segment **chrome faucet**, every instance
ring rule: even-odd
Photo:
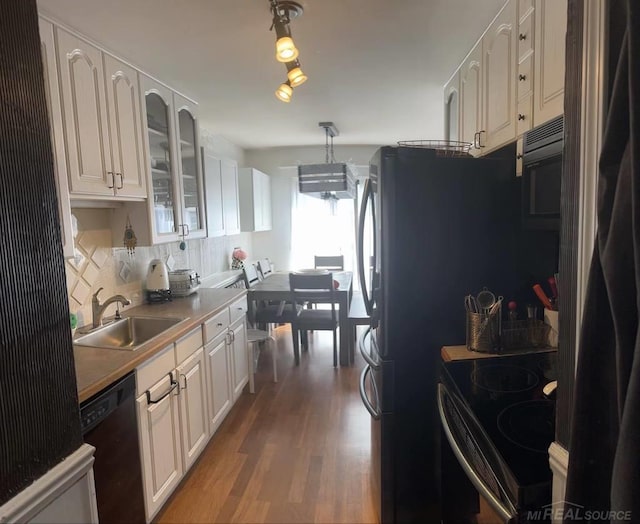
[[[93,328],[99,327],[102,323],[102,318],[107,307],[116,301],[124,306],[130,305],[130,301],[122,295],[118,294],[110,297],[101,305],[99,300],[98,295],[103,288],[101,287],[93,294],[92,303],[92,324]],[[118,305],[115,318],[117,319],[121,318]]]

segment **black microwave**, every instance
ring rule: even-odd
[[[523,141],[522,204],[521,203],[523,229],[544,230],[559,230],[560,226],[561,206],[561,189],[564,135],[563,116],[560,116],[530,130],[524,134]]]

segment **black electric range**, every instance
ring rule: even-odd
[[[552,474],[549,467],[548,449],[555,437],[555,401],[547,398],[543,393],[543,386],[556,379],[556,351],[550,351],[472,360],[463,360],[443,363],[438,399],[443,432],[460,466],[477,491],[502,518],[503,522],[526,522],[525,513],[551,503]]]

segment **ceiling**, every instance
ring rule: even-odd
[[[340,132],[335,145],[368,145],[393,144],[399,140],[443,138],[442,87],[506,0],[301,0],[305,13],[291,22],[292,37],[300,51],[299,61],[310,80],[295,90],[289,105],[276,99],[274,91],[286,78],[286,67],[274,60],[275,33],[270,31],[271,15],[268,0],[38,0],[39,9],[104,45],[108,49],[200,103],[201,126],[245,149],[325,144],[324,130],[317,125],[321,121],[333,121]]]

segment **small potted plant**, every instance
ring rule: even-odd
[[[232,258],[231,269],[244,269],[243,261],[247,258],[246,252],[239,247],[235,247],[232,253]]]

